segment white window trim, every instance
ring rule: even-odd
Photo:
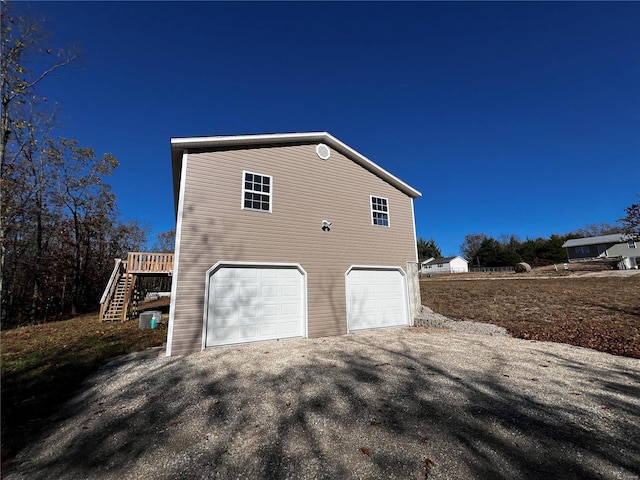
[[[389,198],[377,195],[370,195],[370,199],[369,201],[371,224],[373,226],[390,228],[390,213]],[[382,199],[386,201],[387,211],[385,212],[373,209],[373,199],[375,198]],[[379,225],[374,222],[374,212],[382,213],[386,213],[387,217],[387,225]]]
[[[242,175],[242,184],[241,205],[241,209],[251,211],[272,213],[273,203],[273,176],[255,172],[251,171],[243,170]],[[263,192],[258,192],[251,190],[247,190],[245,187],[245,182],[246,174],[258,175],[262,177],[268,177],[270,180],[270,192],[266,194]],[[257,193],[268,195],[269,199],[269,210],[263,210],[245,207],[245,192],[253,193]]]

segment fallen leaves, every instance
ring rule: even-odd
[[[431,470],[434,465],[434,463],[430,458],[426,458],[423,462],[423,466],[425,470],[425,478],[426,480]]]

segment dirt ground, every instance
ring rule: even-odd
[[[404,327],[319,339],[303,339],[212,349],[184,357],[122,358],[89,379],[84,390],[62,409],[49,428],[18,457],[14,470],[2,473],[6,480],[70,479],[87,478],[100,480],[157,479],[431,479],[636,479],[640,477],[640,439],[636,434],[640,419],[640,361],[562,344],[520,340],[505,336],[478,335],[414,327]]]
[[[593,342],[594,348],[634,357],[633,345],[640,345],[638,334],[640,275],[632,272],[586,272],[501,278],[483,281],[436,278],[422,282],[423,294],[449,308],[458,308],[459,317],[506,325],[524,339],[423,328],[391,329],[323,339],[274,342],[210,350],[186,357],[166,358],[157,349],[118,359],[88,380],[80,393],[51,419],[50,426],[20,454],[15,465],[1,475],[8,479],[77,479],[287,478],[508,479],[567,478],[640,479],[640,444],[636,432],[640,419],[640,364],[637,360],[567,345],[572,342]],[[144,309],[169,306],[150,302]]]
[[[475,280],[457,278],[453,275],[435,277],[421,281],[422,302],[436,312],[452,318],[490,323],[506,328],[511,335],[525,339],[552,341],[591,348],[609,353],[640,358],[640,270],[618,271],[586,271],[576,274],[564,275],[553,278],[540,275],[534,276],[513,274],[509,277],[494,277],[490,280],[476,274]]]

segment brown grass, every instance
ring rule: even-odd
[[[116,356],[161,345],[166,341],[166,327],[150,330],[139,330],[137,321],[100,323],[96,314],[80,316],[74,319],[21,328],[0,332],[2,389],[2,455],[3,463],[11,458],[23,445],[27,435],[36,431],[47,417],[63,402],[72,396],[80,387],[87,376]]]
[[[616,355],[640,358],[640,274],[628,277],[596,277],[517,279],[476,280],[430,279],[421,281],[422,303],[439,313],[452,318],[463,319],[495,324],[506,328],[511,335],[520,338],[564,343],[591,348]]]

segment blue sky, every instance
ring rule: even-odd
[[[444,255],[457,254],[466,234],[483,232],[488,235],[515,234],[524,239],[568,232],[592,223],[615,223],[640,190],[640,2],[578,2],[470,2],[230,3],[210,2],[21,2],[20,7],[45,16],[54,47],[80,46],[82,59],[41,85],[40,92],[60,104],[61,135],[116,156],[121,164],[112,180],[122,217],[148,222],[154,234],[174,227],[169,141],[171,137],[284,132],[327,131],[423,193],[415,203],[417,236],[436,239]]]

